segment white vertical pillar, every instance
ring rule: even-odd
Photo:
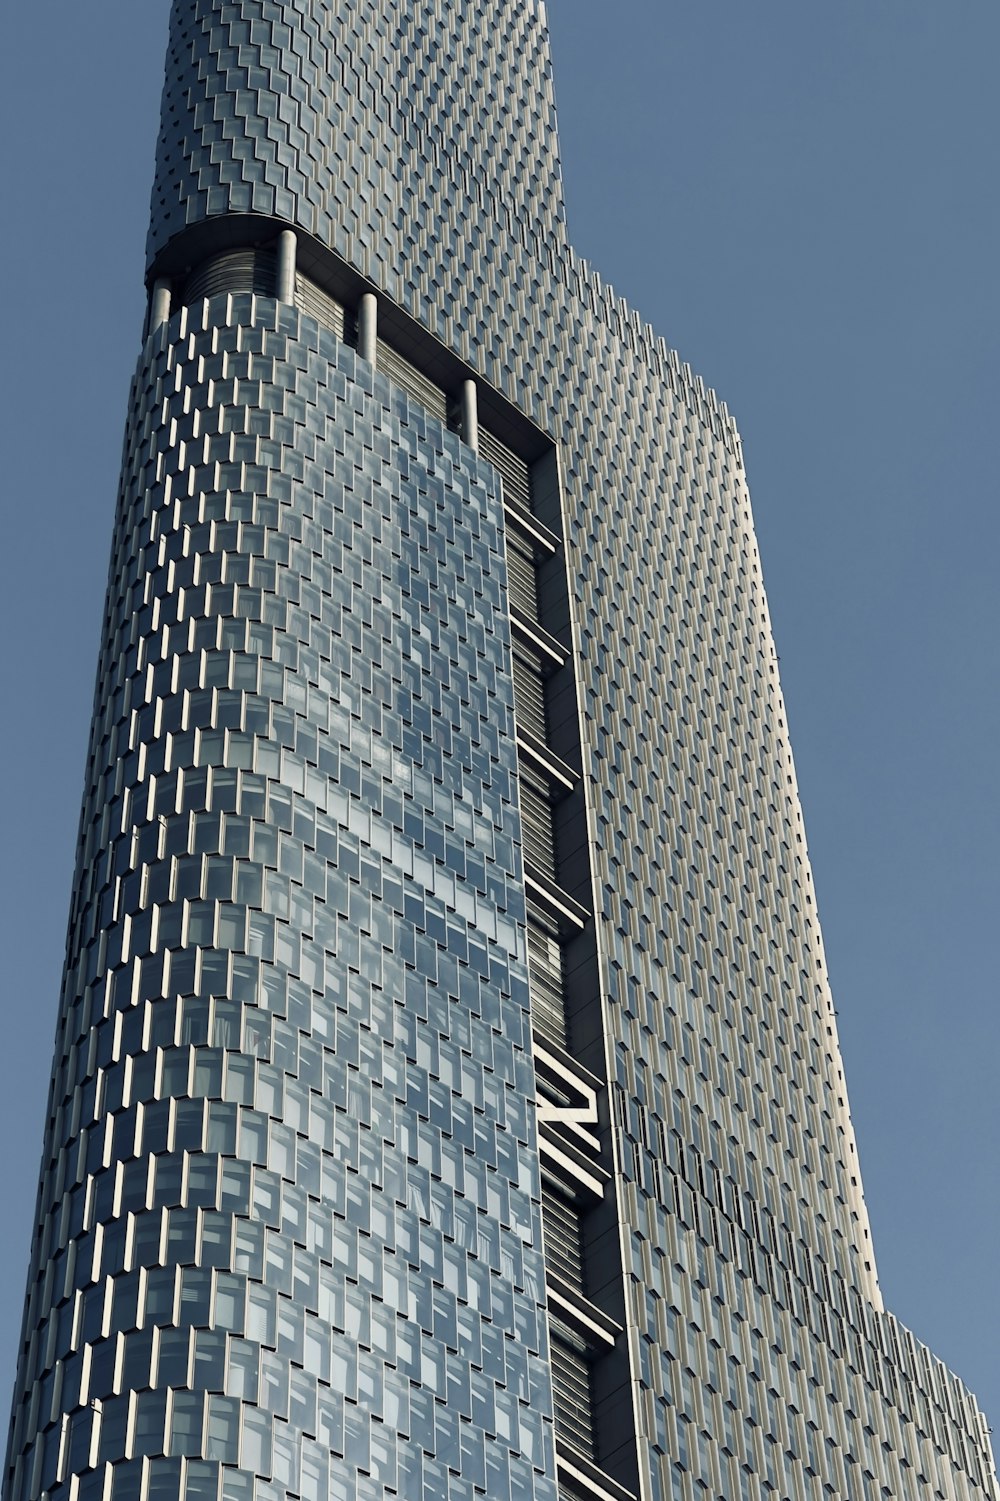
[[[169,320],[171,307],[171,286],[169,281],[161,278],[156,280],[152,288],[149,317],[149,328],[150,332],[164,324]]]
[[[374,366],[377,364],[377,300],[374,294],[366,293],[361,297],[358,307],[358,332],[357,347],[359,355]]]
[[[462,384],[461,393],[461,434],[463,439],[473,450],[478,452],[479,441],[478,426],[477,389],[475,381],[467,378]]]
[[[293,230],[285,230],[280,233],[278,240],[277,265],[277,297],[280,302],[293,304],[295,300],[296,254],[296,236]]]

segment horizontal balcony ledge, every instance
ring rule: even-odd
[[[146,282],[151,286],[160,277],[182,279],[197,263],[222,250],[271,244],[283,230],[294,229],[297,241],[296,270],[349,309],[355,308],[365,293],[375,293],[379,300],[379,335],[426,377],[446,390],[459,390],[464,379],[474,378],[477,383],[479,422],[529,465],[553,452],[554,440],[537,423],[398,304],[309,231],[282,218],[254,214],[226,213],[206,218],[179,231],[149,262]]]
[[[598,1137],[587,1130],[585,1125],[567,1118],[566,1112],[546,1101],[544,1094],[540,1094],[536,1101],[538,1122],[552,1130],[565,1146],[581,1151],[588,1160],[598,1160],[602,1153],[602,1144]]]
[[[600,1346],[613,1347],[617,1339],[624,1331],[624,1327],[605,1313],[575,1288],[555,1273],[546,1271],[546,1287],[548,1302],[555,1312],[589,1343]]]
[[[540,1120],[538,1124],[538,1140],[542,1171],[559,1191],[575,1200],[582,1192],[601,1200],[611,1177],[610,1172],[564,1137],[554,1131],[549,1123]]]
[[[580,779],[570,766],[560,758],[541,740],[522,727],[517,727],[516,732],[516,742],[519,756],[531,761],[560,793],[571,793],[578,784]]]
[[[602,1080],[569,1054],[560,1050],[554,1050],[550,1041],[536,1038],[533,1047],[533,1054],[537,1068],[539,1063],[568,1085],[584,1093],[592,1099],[596,1107],[597,1098],[605,1086]]]
[[[527,535],[544,551],[550,555],[555,555],[561,546],[559,538],[547,527],[521,505],[509,500],[505,495],[504,500],[505,519],[523,533]]]
[[[546,631],[536,622],[530,620],[519,612],[515,606],[510,611],[510,619],[513,632],[542,655],[550,670],[564,666],[570,655],[568,648],[564,648],[560,642]]]
[[[556,1438],[556,1460],[560,1478],[573,1488],[582,1501],[592,1498],[596,1501],[637,1501],[635,1494],[621,1486],[584,1455],[566,1444],[562,1438]]]
[[[562,928],[568,931],[583,931],[591,914],[557,885],[529,863],[525,861],[525,884],[527,893],[553,916]]]

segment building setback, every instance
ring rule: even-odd
[[[717,397],[571,251],[566,236],[542,0],[174,0],[148,248],[149,313],[129,411],[5,1488],[8,1501],[376,1501],[998,1501],[987,1428],[969,1392],[881,1304],[737,430]]]

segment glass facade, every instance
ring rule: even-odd
[[[11,1501],[443,1501],[628,1501],[997,1501],[986,1423],[960,1382],[884,1310],[874,1266],[738,434],[726,408],[572,252],[565,235],[544,13],[541,1],[174,0],[149,243],[150,319],[132,390],[5,1491]]]

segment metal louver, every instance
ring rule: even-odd
[[[529,540],[520,533],[516,527],[508,525],[506,531],[506,551],[509,595],[511,605],[522,612],[530,620],[537,622],[539,613],[536,568],[534,550]]]
[[[300,274],[296,276],[295,302],[297,307],[333,333],[342,342],[347,335],[348,319],[344,306],[309,279]]]
[[[513,643],[512,661],[516,719],[519,726],[542,742],[547,740],[544,686],[540,657],[516,637]]]
[[[561,1321],[553,1317],[550,1309],[550,1347],[557,1437],[568,1443],[592,1460],[596,1458],[592,1418],[589,1369],[584,1346]]]
[[[183,290],[182,300],[188,304],[223,293],[252,293],[273,297],[276,292],[276,257],[273,249],[267,248],[244,247],[217,254],[200,263],[188,277]]]
[[[532,1025],[540,1035],[564,1050],[568,1048],[568,1031],[565,1008],[562,948],[552,927],[532,901],[528,902],[527,942]]]
[[[519,782],[522,838],[525,859],[551,880],[556,882],[555,846],[552,809],[547,786],[530,768],[522,765]]]
[[[531,472],[528,463],[517,455],[492,433],[480,425],[479,432],[479,454],[497,469],[503,479],[505,499],[509,505],[531,512]]]
[[[543,1185],[542,1196],[542,1212],[546,1270],[561,1278],[584,1296],[584,1284],[582,1238],[579,1211],[570,1201]]]
[[[404,389],[431,415],[443,422],[447,420],[448,403],[446,393],[389,345],[381,340],[377,340],[377,366],[390,380]]]

